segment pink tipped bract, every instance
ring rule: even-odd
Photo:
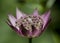
[[[34,11],[32,15],[27,15],[23,13],[17,8],[16,9],[16,17],[12,16],[14,15],[9,14],[8,16],[9,18],[7,24],[8,22],[8,24],[15,32],[23,37],[34,38],[34,37],[38,37],[46,28],[49,22],[50,18],[50,11],[47,12],[41,15],[38,14],[38,10],[36,8]]]

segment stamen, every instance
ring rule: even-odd
[[[32,29],[32,25],[37,29],[39,30],[42,26],[41,26],[43,23],[42,19],[38,16],[34,16],[31,15],[27,16],[23,18],[23,17],[18,20],[17,19],[16,25],[21,26],[22,23],[24,27],[27,31],[28,30],[32,31],[33,27]]]

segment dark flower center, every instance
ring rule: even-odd
[[[16,22],[16,26],[21,27],[22,24],[24,28],[24,29],[32,31],[33,30],[32,26],[36,27],[34,28],[38,30],[42,27],[43,23],[43,21],[40,16],[38,16],[28,15],[30,16],[22,17],[18,20]]]

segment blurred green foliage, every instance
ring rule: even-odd
[[[36,43],[60,43],[60,8],[58,0],[57,1],[55,0],[0,0],[0,43],[28,43],[28,38],[24,38],[20,36],[19,36],[7,25],[5,21],[7,20],[8,16],[7,17],[8,13],[12,13],[14,16],[16,13],[16,7],[17,7],[23,12],[27,14],[31,14],[36,7],[39,11],[39,15],[41,12],[41,14],[50,9],[51,11],[51,16],[52,20],[50,24],[48,26],[45,32],[43,32],[43,33],[40,37],[36,38],[33,38],[33,41],[31,42]],[[54,4],[54,2],[55,2],[55,3]]]

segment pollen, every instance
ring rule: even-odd
[[[23,26],[26,30],[28,30],[32,31],[33,27],[32,29],[32,24],[37,30],[41,29],[41,28],[43,24],[43,20],[38,16],[29,15],[29,16],[22,17],[18,20],[16,22],[16,26],[20,27],[22,24]]]

